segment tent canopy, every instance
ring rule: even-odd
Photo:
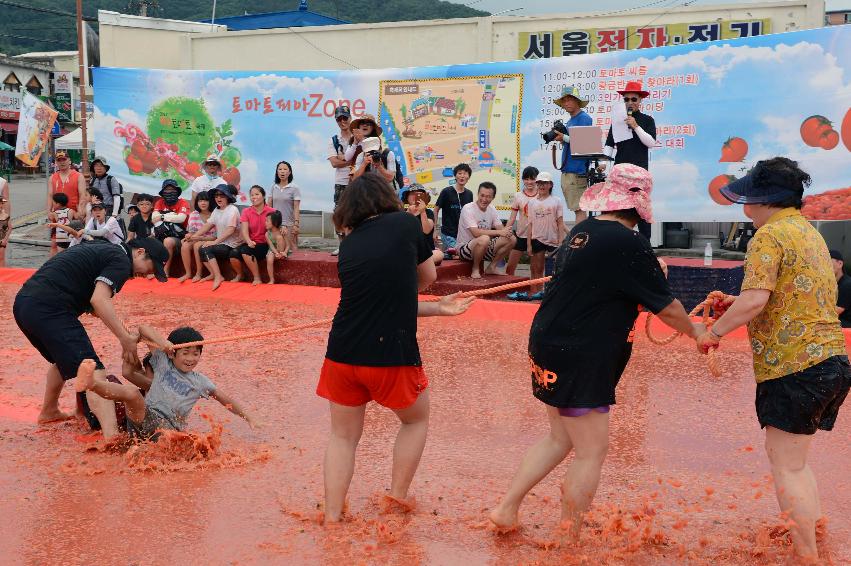
[[[78,150],[82,149],[82,129],[78,128],[70,133],[55,140],[55,146],[56,150],[69,150],[74,149]],[[95,145],[94,140],[89,132],[87,132],[87,144],[90,151],[95,151]]]

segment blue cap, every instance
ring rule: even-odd
[[[167,187],[171,186],[180,189],[180,187],[176,180],[172,179],[167,179],[163,181],[161,186],[161,190],[166,188]]]
[[[795,186],[791,186],[789,178],[781,172],[763,166],[762,162],[758,162],[756,166],[745,176],[720,189],[720,193],[731,202],[741,204],[769,204],[783,201],[791,197],[802,196],[804,187],[799,183]]]

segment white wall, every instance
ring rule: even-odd
[[[638,10],[623,14],[600,16],[589,14],[558,14],[528,17],[495,17],[314,27],[234,32],[225,32],[222,26],[124,15],[99,11],[101,60],[102,66],[180,69],[255,70],[312,70],[446,65],[518,59],[519,33],[548,30],[643,26],[648,24],[697,23],[736,19],[770,19],[772,33],[820,27],[824,24],[824,0],[793,0],[757,3],[686,7],[663,15],[652,9]]]

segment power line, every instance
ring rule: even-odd
[[[25,36],[19,36],[17,35],[0,33],[0,37],[4,37],[16,39],[34,41],[38,42],[59,44],[66,45],[70,45],[70,42],[50,39],[37,38]]]
[[[6,0],[0,0],[0,5],[4,5],[16,8],[28,10],[37,12],[76,18],[76,14],[74,13],[61,11],[48,8],[40,8]],[[85,21],[97,22],[98,21],[97,17],[84,16],[81,18]]]
[[[353,68],[353,69],[360,70],[360,68],[349,62],[333,55],[324,50],[299,33],[292,27],[285,28],[304,41],[318,51],[331,58],[337,61],[345,64]]]

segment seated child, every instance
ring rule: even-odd
[[[267,270],[269,277],[269,284],[275,284],[274,273],[274,263],[275,259],[285,259],[290,255],[289,239],[287,236],[287,228],[282,226],[282,215],[280,211],[275,211],[266,216],[266,240],[269,247],[266,258],[267,260]]]
[[[75,386],[78,391],[90,390],[104,398],[124,402],[127,414],[127,429],[131,436],[144,440],[157,440],[157,430],[169,429],[183,431],[186,427],[186,422],[193,407],[200,397],[215,399],[233,413],[243,418],[253,427],[259,426],[244,410],[239,403],[220,390],[204,375],[195,371],[201,357],[202,347],[178,348],[179,344],[203,340],[202,334],[190,327],[180,327],[171,332],[167,341],[153,327],[142,325],[138,330],[140,339],[144,339],[158,345],[151,350],[150,371],[133,371],[132,384],[118,384],[93,377],[95,365],[92,360],[84,360],[80,365]],[[147,391],[144,397],[140,389]]]

